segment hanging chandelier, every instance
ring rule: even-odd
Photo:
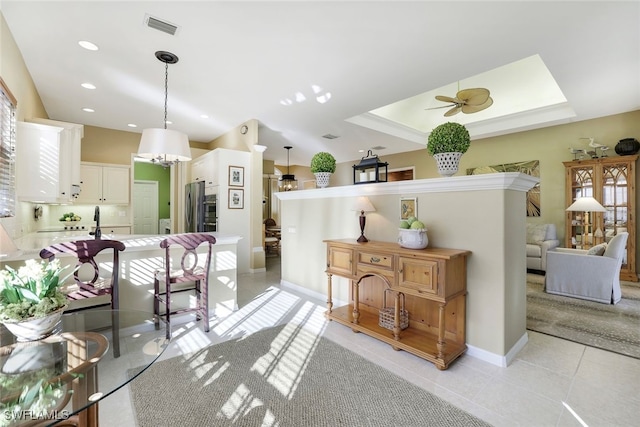
[[[168,167],[178,162],[191,160],[191,156],[187,134],[173,130],[167,129],[167,110],[168,88],[168,65],[178,63],[178,58],[175,54],[164,51],[157,51],[155,54],[156,58],[165,64],[165,86],[164,109],[164,129],[154,128],[144,129],[141,138],[138,151],[138,156],[149,159],[154,163],[164,167]]]
[[[287,151],[287,174],[282,175],[279,180],[279,191],[291,191],[297,189],[297,181],[294,175],[289,173],[289,151],[293,146],[286,146],[284,147]]]

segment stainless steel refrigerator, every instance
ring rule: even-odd
[[[205,185],[204,180],[192,183],[186,184],[185,193],[185,232],[200,232],[204,231],[204,195]]]

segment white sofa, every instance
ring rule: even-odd
[[[547,270],[547,253],[560,245],[557,236],[555,224],[535,224],[527,223],[526,253],[527,261],[527,269],[535,270],[543,272]]]
[[[547,269],[545,279],[545,289],[548,293],[589,300],[607,304],[617,304],[621,298],[621,292],[619,276],[622,262],[626,252],[625,249],[628,237],[628,232],[622,232],[613,237],[608,244],[604,243],[597,246],[588,251],[582,250],[561,248],[547,253]]]

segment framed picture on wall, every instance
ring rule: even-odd
[[[400,198],[400,219],[405,220],[411,217],[417,217],[417,198]]]
[[[244,187],[244,167],[234,166],[229,166],[229,186],[233,186]]]
[[[244,209],[244,189],[229,189],[228,206],[229,209]]]

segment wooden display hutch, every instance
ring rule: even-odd
[[[585,213],[567,211],[565,222],[565,248],[587,249],[599,243],[607,242],[621,230],[629,233],[625,257],[621,268],[620,279],[638,282],[636,267],[636,162],[639,155],[629,155],[563,162],[566,172],[566,206],[570,206],[578,197],[593,196],[608,212]]]
[[[396,350],[404,350],[430,361],[439,369],[447,369],[452,362],[466,351],[465,336],[466,308],[466,257],[471,253],[465,250],[430,248],[419,250],[401,248],[397,243],[377,242],[358,243],[350,239],[324,241],[327,245],[327,269],[328,281],[326,317],[352,328],[353,332],[362,332],[389,344]],[[351,285],[348,305],[333,309],[332,294],[332,275],[348,278]],[[387,287],[394,291],[394,327],[392,331],[378,325],[379,311],[383,306],[383,295]],[[407,301],[405,307],[409,314],[409,326],[405,330],[400,329],[399,315],[401,307],[401,292]]]

